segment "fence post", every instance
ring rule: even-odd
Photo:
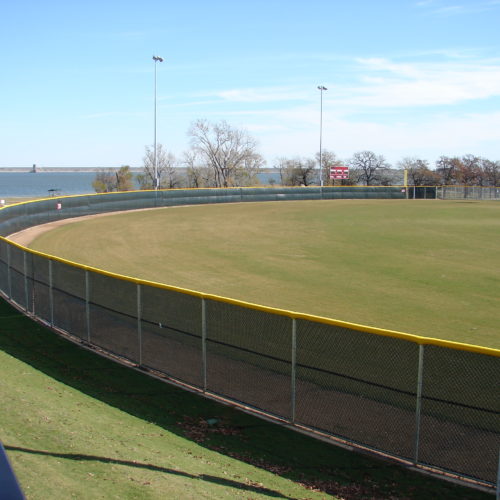
[[[416,404],[416,411],[415,415],[416,419],[415,421],[416,425],[415,435],[414,458],[414,464],[417,465],[419,461],[420,428],[421,424],[422,393],[423,387],[423,377],[424,355],[424,345],[419,343],[418,373],[417,385]]]
[[[7,271],[8,291],[8,297],[11,301],[12,299],[12,289],[11,268],[11,246],[9,243],[7,246]]]
[[[139,361],[139,366],[142,366],[142,316],[141,311],[142,313],[141,290],[141,285],[137,284],[136,288],[137,292],[137,327],[138,335]]]
[[[90,324],[90,284],[89,271],[85,269],[85,301],[86,319],[87,337],[87,341],[89,342],[91,341]]]
[[[36,302],[35,283],[35,271],[34,254],[30,252],[31,260],[31,313],[36,316],[36,305],[35,300]]]
[[[206,392],[207,390],[207,352],[206,348],[207,336],[206,308],[206,302],[204,298],[202,298],[202,316],[201,320],[202,332],[202,369],[203,391]]]
[[[292,317],[292,325],[291,348],[292,346],[291,355],[291,422],[295,424],[296,402],[296,366],[297,334],[297,328],[296,319]]]
[[[28,286],[27,265],[27,255],[26,251],[23,251],[23,275],[24,281],[25,303],[25,310],[27,314],[29,311],[29,295]]]
[[[53,262],[50,258],[49,261],[49,298],[50,320],[50,326],[54,328],[54,309],[53,288]]]

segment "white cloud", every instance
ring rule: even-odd
[[[422,62],[422,55],[418,55],[418,62],[411,60],[400,62],[383,58],[367,58],[354,60],[346,73],[351,77],[341,82],[324,82],[328,90],[323,97],[323,146],[336,152],[340,157],[347,158],[358,150],[369,149],[385,156],[393,164],[405,156],[421,156],[432,163],[441,155],[460,155],[470,153],[498,160],[498,144],[500,140],[500,112],[491,112],[500,97],[500,61],[494,60],[445,58],[440,52],[438,64],[434,53],[427,62]],[[260,143],[260,150],[269,162],[280,156],[299,156],[314,157],[319,147],[320,94],[309,81],[306,85],[221,89],[197,95],[199,105],[182,111],[181,118],[187,119],[188,109],[195,113],[216,121],[222,119],[228,120],[232,125],[248,130]],[[489,103],[489,111],[479,112],[487,106],[475,106],[482,100]],[[174,120],[177,128],[184,130],[180,120]],[[203,97],[210,101],[204,106]],[[472,115],[471,109],[479,110]]]
[[[472,153],[498,161],[498,150],[496,146],[500,140],[500,112],[495,113],[465,115],[458,118],[444,115],[433,115],[423,122],[415,123],[411,122],[383,124],[372,121],[355,122],[344,119],[325,120],[323,131],[323,148],[336,152],[341,158],[348,159],[354,152],[367,149],[383,155],[394,165],[404,156],[417,156],[429,160],[432,164],[441,155],[461,155]],[[276,130],[256,130],[256,135],[259,139],[262,151],[267,158],[272,159],[281,156],[314,156],[319,147],[319,131],[318,127],[301,130],[291,128],[284,130],[277,127]]]
[[[453,64],[437,63],[395,63],[385,59],[358,59],[359,64],[366,70],[366,76],[362,76],[362,83],[354,86],[350,90],[351,96],[346,98],[343,90],[337,104],[352,106],[385,107],[403,107],[444,105],[455,104],[471,100],[500,96],[500,64],[496,63]]]
[[[447,6],[439,8],[437,8],[434,12],[435,14],[442,15],[451,15],[463,13],[467,10],[464,6],[460,5],[450,5],[452,6]]]
[[[455,105],[474,100],[491,98],[500,96],[500,61],[494,60],[489,61],[433,62],[422,63],[406,62],[401,63],[382,58],[367,58],[354,60],[353,79],[340,83],[325,83],[329,90],[324,97],[324,105],[345,112],[358,112],[360,108],[405,108],[444,105]],[[288,103],[287,109],[293,110],[296,106],[314,106],[319,97],[314,85],[303,86],[222,89],[206,93],[195,97],[213,99],[213,103],[241,104],[249,109],[250,105],[265,105],[267,109],[282,108],[284,103]]]
[[[428,10],[431,15],[442,16],[440,17],[459,15],[466,15],[485,12],[496,9],[500,4],[500,0],[476,0],[473,2],[468,2],[463,0],[459,3],[447,4],[445,0],[422,0],[415,3],[416,7]]]

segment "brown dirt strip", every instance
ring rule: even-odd
[[[63,219],[31,227],[7,236],[6,239],[13,242],[26,247],[40,235],[61,226],[75,222],[92,218],[108,216],[126,212],[127,211],[114,211],[116,212],[111,212],[81,216]],[[166,207],[159,207],[157,208],[152,208],[138,209],[133,211],[152,210],[158,209]]]

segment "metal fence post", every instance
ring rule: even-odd
[[[424,355],[424,344],[419,344],[418,371],[417,387],[416,402],[415,422],[416,426],[415,433],[414,458],[414,464],[417,465],[419,461],[420,430],[421,424],[422,395],[423,385],[423,377]]]
[[[136,291],[137,289],[137,324],[138,338],[139,360],[139,366],[142,366],[142,316],[141,311],[142,313],[141,290],[141,285],[137,283]]]
[[[11,267],[11,245],[7,245],[7,271],[8,291],[8,298],[12,300],[12,288]]]
[[[50,326],[54,328],[54,307],[53,286],[53,261],[49,259],[49,298],[50,320]]]
[[[206,309],[206,302],[204,298],[202,298],[202,316],[201,320],[202,332],[202,369],[203,391],[206,392],[207,390],[207,351],[206,347],[207,337],[207,332]]]
[[[36,316],[36,306],[35,301],[36,297],[35,288],[35,271],[34,254],[30,253],[31,259],[31,313]]]
[[[29,310],[29,297],[28,286],[27,265],[27,254],[24,250],[23,253],[23,275],[24,281],[25,303],[25,310],[28,314]]]
[[[296,361],[297,339],[297,325],[296,320],[294,317],[292,320],[291,353],[291,422],[295,423],[296,415],[295,417],[296,409]]]
[[[85,269],[85,305],[86,319],[87,337],[87,341],[90,342],[91,341],[90,320],[90,284],[89,271]]]

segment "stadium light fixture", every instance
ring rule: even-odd
[[[154,189],[158,191],[159,185],[158,173],[157,158],[157,62],[163,62],[163,58],[159,56],[154,55],[152,59],[154,60]]]
[[[323,104],[323,91],[327,91],[328,90],[325,86],[321,85],[317,87],[320,92],[320,134],[319,157],[319,168],[320,186],[323,187],[323,182],[322,157],[322,126]]]

